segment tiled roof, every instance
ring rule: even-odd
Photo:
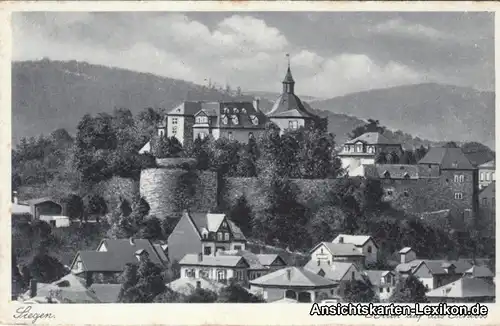
[[[271,265],[274,261],[280,257],[278,254],[258,254],[255,256],[257,256],[259,260],[262,265],[267,266]]]
[[[453,264],[455,267],[455,273],[462,274],[467,270],[472,267],[471,261],[463,259],[457,260],[416,260],[409,263],[410,264],[415,262],[416,266],[415,264],[413,270],[414,272],[420,265],[425,264],[433,275],[447,274],[445,268],[446,264]],[[405,264],[401,264],[396,267],[399,271],[399,266]]]
[[[160,255],[153,246],[152,242],[146,239],[133,239],[134,244],[132,246],[129,239],[104,239],[103,241],[105,244],[108,252],[112,254],[115,260],[120,261],[130,261],[128,262],[136,261],[135,254],[136,251],[141,249],[145,250],[148,254],[149,260],[154,263],[161,265],[166,263],[166,261],[162,260]]]
[[[480,190],[479,194],[480,198],[490,198],[495,197],[495,189],[496,191],[495,181],[494,181],[484,188]]]
[[[364,256],[358,249],[354,244],[347,243],[339,244],[341,243],[322,242],[314,247],[310,252],[312,252],[316,250],[320,245],[324,245],[330,252],[333,256]]]
[[[313,288],[320,287],[334,287],[336,283],[307,270],[303,268],[293,267],[287,267],[250,281],[250,284],[259,286],[290,287],[309,287]]]
[[[392,273],[391,271],[385,270],[368,270],[364,271],[364,273],[368,278],[370,280],[371,284],[375,286],[379,286],[381,283],[382,276],[383,277],[385,277],[388,273]]]
[[[89,288],[95,295],[99,300],[99,302],[104,303],[116,303],[118,302],[118,298],[121,288],[122,284],[100,284],[94,283]]]
[[[343,243],[346,244],[352,244],[356,246],[363,246],[367,241],[371,239],[373,240],[371,236],[367,235],[354,235],[344,234],[340,234],[331,242],[336,243],[341,243],[340,240],[341,236],[343,239]]]
[[[12,206],[11,210],[12,214],[22,214],[31,213],[31,210],[30,206],[26,205],[17,204],[13,203]]]
[[[195,116],[204,113],[211,118],[209,122],[211,128],[241,129],[241,128],[250,129],[263,129],[267,121],[266,116],[259,110],[255,108],[252,102],[203,102],[199,111],[195,112]],[[238,116],[238,123],[236,124],[232,121],[232,116]],[[256,116],[258,120],[258,124],[254,124],[252,120],[252,116]],[[227,123],[223,124],[222,118],[225,114],[227,117]]]
[[[417,163],[422,164],[436,164],[440,165],[441,169],[449,169],[470,170],[475,169],[471,163],[467,158],[460,148],[455,148],[435,147],[430,149],[428,153]]]
[[[45,297],[54,296],[62,303],[100,303],[100,301],[93,291],[86,288],[84,284],[84,280],[73,274],[69,274],[50,284],[44,283],[37,283],[37,297]],[[24,297],[29,297],[29,290],[24,295]]]
[[[170,111],[169,110],[168,115],[181,115],[192,116],[201,109],[201,102],[185,101]]]
[[[495,283],[483,279],[477,278],[462,278],[456,281],[445,285],[430,291],[426,293],[426,297],[445,298],[467,298],[490,297],[495,297]]]
[[[385,136],[377,132],[368,132],[363,134],[358,137],[348,141],[344,144],[354,144],[360,141],[368,145],[399,145],[398,143],[394,141],[389,139]]]
[[[364,169],[364,175],[367,177],[397,179],[412,179],[427,178],[431,177],[430,171],[423,166],[415,165],[393,164],[366,164],[368,165],[363,165]]]
[[[323,270],[325,274],[324,277],[330,280],[336,281],[340,281],[354,264],[346,262],[333,262],[329,264],[321,260],[318,266],[318,262],[312,259],[303,267],[307,270],[317,274],[322,270]]]
[[[179,262],[180,265],[185,265],[208,266],[216,266],[231,267],[235,267],[242,261],[249,267],[249,263],[241,256],[225,255],[220,255],[214,256],[202,255],[201,262],[199,259],[199,254],[186,254]]]
[[[87,251],[79,251],[77,255],[79,255],[83,263],[85,271],[106,272],[121,272],[124,268],[127,263],[138,263],[137,259],[133,256],[126,259],[117,259],[113,254],[109,252]]]
[[[489,161],[478,166],[480,168],[495,168],[495,160],[491,160],[493,161]]]
[[[483,265],[475,265],[463,273],[473,277],[482,278],[486,278],[493,277],[494,275],[488,267]]]
[[[294,83],[294,81],[291,71],[290,67],[288,67],[285,77],[283,81],[283,83]]]
[[[283,117],[289,117],[315,118],[317,116],[307,110],[304,105],[298,97],[294,94],[286,93],[282,93],[277,99],[274,104],[271,110],[266,115],[271,118],[276,117],[276,118]]]
[[[210,232],[215,232],[219,229],[220,225],[225,217],[233,235],[235,240],[246,240],[246,239],[240,228],[233,222],[226,218],[225,214],[199,213],[194,213],[190,212],[184,214],[189,214],[189,216],[197,228],[199,233],[201,234],[204,228],[205,229]]]
[[[245,250],[233,250],[229,251],[221,251],[217,253],[218,255],[231,256],[237,256],[244,257],[247,262],[250,265],[249,269],[254,270],[266,270],[267,268],[261,262],[258,256],[255,254],[249,251]]]
[[[26,202],[30,205],[35,205],[46,202],[53,202],[59,205],[63,204],[62,203],[60,198],[54,196],[50,197],[46,197],[31,199]]]

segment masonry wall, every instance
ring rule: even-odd
[[[186,209],[193,211],[205,212],[216,209],[217,203],[217,192],[218,182],[216,173],[208,171],[199,171],[188,168],[173,167],[157,167],[159,168],[146,169],[141,172],[140,185],[140,192],[149,204],[151,209],[150,214],[161,218],[165,218],[169,216],[174,216]]]

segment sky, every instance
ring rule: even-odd
[[[13,42],[12,57],[14,61],[48,58],[54,60],[75,60],[138,71],[205,84],[210,80],[221,85],[239,86],[245,91],[259,91],[280,92],[287,64],[286,53],[290,54],[291,66],[298,94],[328,98],[366,90],[418,83],[433,82],[471,87],[481,90],[494,90],[494,17],[492,13],[386,12],[138,12],[110,12],[102,13],[80,12],[26,12],[13,14]]]

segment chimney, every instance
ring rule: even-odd
[[[31,279],[30,282],[30,298],[36,297],[37,293],[37,281],[33,279]]]
[[[133,246],[135,245],[135,239],[132,237],[130,237],[129,240],[130,245]]]
[[[339,243],[344,243],[344,238],[342,237],[339,238]]]
[[[12,199],[14,204],[18,204],[18,193],[17,191],[13,191],[13,195]]]
[[[320,260],[318,258],[317,263],[317,265],[320,266]]]
[[[200,253],[198,255],[198,262],[202,262],[203,260],[203,255],[204,254]]]
[[[257,111],[260,110],[260,100],[259,98],[255,98],[253,101],[253,105],[254,107]]]
[[[287,278],[290,282],[291,279],[291,275],[292,271],[291,269],[287,269]]]

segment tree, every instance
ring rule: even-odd
[[[311,236],[312,243],[318,243],[322,241],[331,241],[333,237],[333,234],[339,233],[344,230],[345,224],[347,218],[343,211],[340,207],[329,204],[321,207],[315,212],[312,218],[309,222],[309,232]]]
[[[228,213],[228,217],[239,227],[244,234],[250,234],[251,230],[252,220],[252,212],[250,207],[245,196],[240,196],[235,204]]]
[[[104,216],[108,211],[107,204],[103,197],[100,196],[96,194],[93,194],[86,197],[85,198],[85,212],[90,215],[96,216],[97,221],[98,221],[100,216]]]
[[[240,177],[255,177],[257,174],[256,162],[258,157],[258,148],[257,143],[254,137],[251,137],[246,145],[241,149],[239,154],[240,158],[238,164],[236,168],[236,174]]]
[[[387,154],[385,152],[381,151],[376,154],[375,161],[376,164],[387,164]]]
[[[208,290],[200,288],[197,288],[193,293],[187,296],[184,300],[185,303],[212,303],[216,302],[217,298],[217,294],[215,292]]]
[[[411,275],[406,278],[401,280],[397,284],[395,289],[390,299],[391,302],[398,303],[424,303],[428,302],[427,298],[425,294],[427,289],[425,287],[415,276]]]
[[[216,140],[209,142],[208,147],[210,160],[210,164],[211,170],[218,172],[222,176],[226,175],[230,176],[234,176],[236,171],[236,167],[238,163],[239,159],[239,152],[241,147],[240,143],[234,140],[230,140],[226,138],[220,138]]]
[[[146,218],[142,224],[137,234],[139,238],[154,240],[158,240],[163,239],[163,233],[161,221],[156,217],[155,216],[151,216],[147,218]]]
[[[222,289],[221,290],[218,296],[217,303],[260,303],[265,302],[263,299],[252,294],[247,290],[240,285],[235,283],[232,283]]]
[[[119,296],[119,302],[126,303],[151,303],[157,296],[165,291],[166,287],[162,275],[162,270],[155,264],[148,260],[142,260],[139,264],[138,268],[132,267],[128,267],[124,272],[122,279],[123,281]]]
[[[34,256],[32,260],[28,265],[29,272],[33,278],[39,282],[46,283],[50,283],[55,281],[66,275],[68,272],[62,263],[58,259],[43,253],[41,253]]]
[[[399,164],[400,159],[399,158],[399,154],[395,151],[391,151],[387,156],[387,163],[390,164]]]
[[[404,164],[413,165],[417,163],[415,159],[414,155],[412,151],[408,151],[404,150],[399,163],[402,164]]]
[[[64,206],[65,204],[66,206],[66,212],[68,216],[72,219],[76,219],[78,218],[82,220],[84,217],[84,213],[85,209],[83,201],[81,197],[77,195],[73,194],[71,194],[63,199]]]
[[[161,293],[154,298],[153,302],[156,303],[181,303],[185,300],[183,295],[180,294],[174,291],[167,287],[163,293]]]
[[[428,150],[422,145],[420,147],[415,150],[415,158],[416,162],[420,161],[427,153]]]
[[[196,159],[197,164],[196,165],[196,169],[201,170],[208,170],[210,167],[210,158],[208,146],[209,142],[208,138],[201,139],[199,135],[193,142],[185,151],[185,156]]]
[[[350,280],[346,282],[341,284],[340,293],[342,294],[342,298],[347,302],[356,303],[366,303],[375,301],[375,294],[372,287],[370,283],[366,281],[356,280]]]
[[[348,135],[350,139],[353,139],[358,137],[365,133],[370,132],[376,132],[382,134],[383,134],[386,129],[385,127],[381,126],[379,120],[369,119],[368,119],[367,123],[361,126],[359,126],[352,130],[352,132]]]

